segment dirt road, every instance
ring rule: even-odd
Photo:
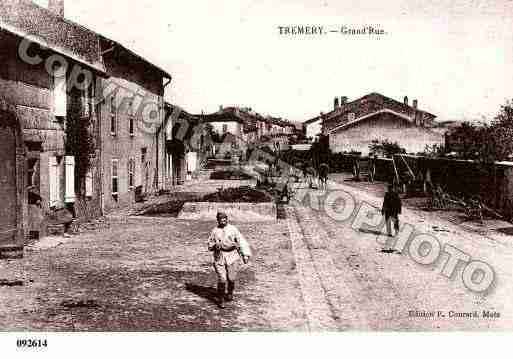
[[[416,263],[406,249],[401,252],[389,250],[391,246],[380,233],[332,219],[323,211],[296,202],[285,209],[289,219],[275,222],[239,224],[254,250],[252,262],[241,271],[235,303],[225,310],[218,309],[214,301],[216,280],[212,267],[211,255],[206,249],[206,238],[214,223],[147,217],[116,223],[69,238],[49,238],[26,250],[25,259],[0,263],[0,328],[5,331],[23,330],[44,331],[243,331],[394,330],[407,331],[430,330],[492,330],[513,329],[512,277],[513,249],[509,235],[497,240],[466,231],[458,226],[413,210],[405,210],[401,219],[421,232],[433,235],[444,245],[449,244],[473,257],[490,264],[495,269],[496,285],[487,295],[473,293],[466,288],[461,279],[462,265],[451,280],[441,274],[444,258],[427,267]],[[355,189],[331,183],[330,188],[346,191],[358,202],[378,206],[381,199]],[[483,311],[498,314],[489,318],[483,317]]]

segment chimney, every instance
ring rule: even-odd
[[[406,96],[404,96],[404,104],[407,105],[408,105],[408,101],[409,103],[408,98],[407,96]]]
[[[64,18],[65,13],[64,10],[64,0],[48,0],[48,10],[49,10],[56,15],[62,18]]]
[[[334,109],[336,110],[339,106],[339,100],[336,96],[334,99]]]
[[[414,99],[412,103],[412,107],[416,110],[418,107],[418,100],[416,99]]]
[[[219,105],[219,112],[222,112],[223,110],[223,105]]]
[[[340,99],[340,104],[341,106],[346,104],[348,99],[348,97],[344,96],[343,95]]]

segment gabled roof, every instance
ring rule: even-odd
[[[224,112],[222,113],[215,113],[203,115],[201,116],[203,121],[206,122],[234,122],[243,123],[243,119],[239,116],[238,117],[235,113],[229,112]]]
[[[22,38],[27,38],[34,42],[39,44],[78,62],[101,73],[105,73],[105,69],[101,55],[98,37],[96,33],[88,29],[56,15],[50,11],[33,3],[32,1],[26,0],[0,0],[0,28],[6,31],[14,34]]]
[[[310,119],[303,122],[301,123],[304,125],[308,125],[312,123],[317,122],[317,121],[322,120],[322,116],[323,116],[325,115],[320,115]]]
[[[363,116],[361,116],[352,121],[344,122],[337,126],[327,130],[327,134],[331,134],[334,132],[341,130],[370,118],[377,115],[385,113],[391,114],[406,121],[411,123],[412,119],[408,116],[404,114],[396,112],[392,110],[386,108],[373,112],[369,113]],[[431,132],[436,132],[429,128],[424,128],[424,130]]]
[[[256,131],[256,116],[253,115],[247,112],[235,107],[227,107],[215,113],[200,116],[204,122],[237,122],[243,124],[243,132],[249,132]]]
[[[190,140],[194,136],[196,131],[196,127],[200,122],[198,116],[193,115],[179,107],[164,101],[164,106],[166,118],[162,126],[167,126],[172,115],[177,116],[172,111],[178,110],[180,111],[178,115],[178,121],[175,120],[172,124],[172,138],[174,139],[170,141],[175,143],[172,146],[176,145],[176,142],[182,142]],[[185,127],[185,133],[180,133],[184,131],[183,127],[183,121],[185,121],[189,124]],[[176,139],[179,132],[182,138]]]
[[[28,38],[32,41],[39,44],[104,74],[106,70],[103,60],[100,40],[119,47],[131,55],[144,62],[159,72],[164,78],[172,79],[171,75],[161,68],[150,62],[121,44],[98,34],[92,30],[61,17],[29,0],[0,0],[0,28],[23,38]]]
[[[332,111],[324,115],[320,116],[323,120],[323,126],[326,132],[330,132],[334,129],[338,129],[359,121],[380,112],[388,112],[396,114],[412,123],[417,123],[417,119],[424,126],[430,127],[433,121],[436,116],[426,111],[418,109],[375,92],[374,92],[353,101],[344,104]]]
[[[426,111],[414,108],[402,102],[393,99],[376,92],[373,92],[347,103],[341,104],[338,108],[310,119],[303,122],[306,125],[320,120],[329,122],[348,112],[354,112],[357,118],[364,116],[383,109],[389,109],[394,112],[403,114],[410,116],[416,112],[420,112],[427,118],[432,120],[437,117],[437,116]]]
[[[379,114],[385,113],[389,113],[394,115],[406,121],[410,122],[410,118],[407,116],[403,114],[387,109],[381,109],[383,110],[376,111],[365,115],[355,119],[355,120],[343,123],[327,131],[328,133],[329,134],[341,129],[342,129],[355,124],[369,118]]]
[[[345,112],[351,111],[351,109],[356,107],[364,111],[366,110],[366,107],[362,105],[369,103],[378,103],[381,108],[387,108],[399,113],[410,114],[416,111],[424,112],[428,117],[435,118],[436,116],[426,111],[421,110],[413,108],[413,107],[376,92],[373,92],[355,100],[341,105],[340,107],[324,115],[323,117],[328,120],[341,114]],[[373,112],[371,108],[369,112]]]
[[[269,116],[265,117],[247,108],[231,107],[226,107],[215,113],[201,116],[205,122],[238,122],[244,125],[244,132],[258,131],[258,122],[263,122],[276,125],[282,127],[292,127],[296,128],[296,125],[281,118]]]
[[[109,46],[114,46],[118,47],[130,55],[143,62],[152,67],[156,70],[161,73],[162,77],[170,79],[172,79],[172,77],[169,73],[158,66],[147,60],[140,55],[137,54],[120,43],[113,40],[105,37],[101,35],[99,35],[100,39],[105,42],[109,44],[111,45]]]

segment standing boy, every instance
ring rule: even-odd
[[[394,228],[397,236],[399,232],[399,220],[398,215],[401,214],[402,207],[402,203],[400,198],[398,194],[394,189],[394,185],[388,185],[388,190],[385,195],[381,213],[385,216],[388,237],[392,237],[391,222],[393,219],[394,223]]]
[[[236,277],[241,258],[246,265],[251,255],[251,251],[248,243],[236,227],[228,223],[228,218],[226,214],[222,212],[218,212],[217,217],[218,226],[213,229],[208,240],[208,249],[213,252],[214,266],[218,280],[218,304],[220,308],[225,308],[225,301],[232,301]]]

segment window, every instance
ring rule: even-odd
[[[349,112],[348,115],[348,121],[351,122],[355,120],[355,113],[351,112]]]
[[[228,126],[227,124],[223,124],[222,129],[222,133],[225,134],[228,132]]]
[[[129,159],[128,164],[128,185],[130,190],[133,189],[134,185],[135,164],[135,160],[133,159]]]
[[[54,117],[65,117],[67,113],[67,93],[66,78],[65,74],[60,74],[61,71],[57,71],[54,80]]]
[[[110,119],[111,135],[114,136],[117,134],[117,122],[116,113],[115,98],[113,95],[110,99]]]
[[[118,198],[119,185],[118,172],[118,162],[117,158],[112,160],[111,177],[111,182],[112,184],[111,193],[115,200],[119,199]]]
[[[147,148],[141,148],[141,162],[144,166],[146,160]]]
[[[133,104],[134,103],[130,102],[128,104],[128,109],[127,109],[129,121],[129,133],[132,138],[134,135],[134,117]]]
[[[92,170],[89,170],[86,175],[85,185],[86,189],[86,197],[91,198],[93,195],[93,175],[91,171]]]
[[[28,187],[38,187],[39,178],[36,177],[40,174],[38,174],[39,170],[38,172],[39,163],[38,159],[32,158],[31,158],[27,160],[27,183]]]

